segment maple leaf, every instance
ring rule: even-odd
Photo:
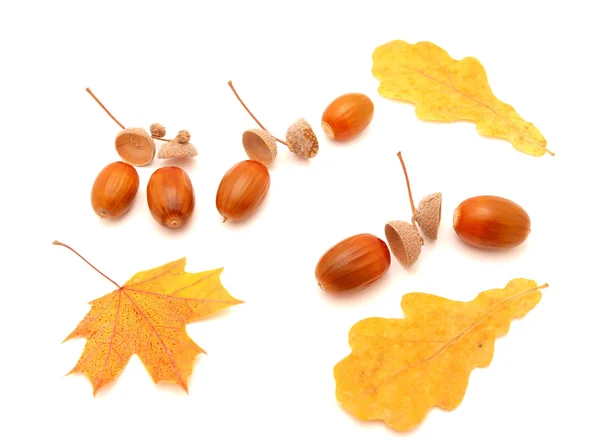
[[[532,156],[542,156],[546,153],[555,154],[546,148],[547,142],[539,130],[532,124],[522,119],[513,107],[497,99],[489,86],[486,71],[476,58],[468,57],[458,60],[451,58],[446,51],[430,42],[421,42],[410,44],[401,40],[394,40],[376,48],[372,54],[373,62],[372,73],[380,82],[378,93],[384,97],[410,102],[416,105],[416,115],[423,120],[444,122],[467,121],[475,122],[478,134],[508,140],[517,150]]]
[[[118,377],[134,354],[138,356],[156,383],[163,381],[175,383],[188,392],[187,381],[197,355],[205,352],[188,335],[185,328],[186,324],[206,317],[217,311],[243,302],[232,297],[222,285],[220,279],[223,268],[195,273],[185,272],[186,257],[152,269],[136,273],[123,285],[118,284],[101,272],[69,246],[56,241],[52,244],[63,246],[74,252],[94,269],[117,286],[116,290],[90,302],[91,308],[84,318],[64,341],[77,337],[87,338],[81,357],[69,374],[81,372],[92,382],[94,395],[105,385]]]
[[[549,285],[537,286],[534,280],[513,279],[504,288],[484,291],[469,302],[454,301],[430,294],[417,292],[405,294],[400,304],[405,314],[405,319],[367,318],[356,323],[349,332],[349,344],[353,352],[335,365],[336,398],[347,411],[362,420],[381,420],[395,430],[406,431],[418,425],[432,407],[437,406],[445,410],[452,410],[458,407],[465,395],[470,375],[474,368],[488,366],[492,360],[495,339],[507,333],[512,320],[523,316],[537,305],[541,298],[541,290]]]

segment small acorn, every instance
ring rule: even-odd
[[[150,128],[151,135],[142,128],[134,127],[126,127],[119,122],[108,110],[89,88],[85,89],[90,95],[115,123],[121,127],[121,131],[117,135],[115,139],[115,147],[118,154],[123,161],[135,166],[146,166],[152,162],[156,153],[156,148],[155,139],[169,141],[162,138],[166,133],[164,127],[157,123],[153,123]]]
[[[291,152],[305,158],[312,158],[317,155],[319,148],[318,140],[314,132],[308,122],[304,119],[300,118],[290,125],[286,132],[286,144]]]
[[[338,97],[327,106],[322,116],[321,126],[326,135],[332,139],[342,141],[351,139],[360,133],[371,123],[374,112],[374,105],[370,98],[364,94],[360,93],[348,93]]]
[[[119,161],[108,164],[102,169],[96,178],[92,187],[91,196],[91,203],[94,211],[100,218],[116,218],[121,216],[127,212],[131,207],[139,187],[139,177],[135,168],[129,164]]]
[[[187,224],[194,211],[195,205],[195,199],[194,190],[190,179],[187,173],[182,169],[176,166],[166,166],[158,169],[152,174],[148,182],[147,189],[147,201],[149,209],[154,219],[163,226],[172,229],[176,229],[181,228]]]
[[[193,157],[199,154],[193,144],[189,143],[190,137],[190,133],[186,130],[181,130],[174,139],[162,145],[157,156],[161,159],[176,158]]]
[[[297,120],[288,127],[285,141],[273,136],[260,122],[252,113],[238,94],[230,80],[228,84],[234,94],[240,103],[261,129],[249,129],[244,132],[242,136],[242,144],[246,153],[250,159],[258,161],[268,167],[274,163],[277,155],[277,147],[276,142],[286,145],[291,152],[301,157],[308,158],[312,158],[317,155],[319,148],[318,140],[311,126],[305,119],[301,118]]]
[[[270,186],[270,175],[266,166],[261,162],[254,160],[246,160],[235,164],[225,173],[219,185],[216,196],[216,206],[218,211],[223,217],[223,223],[228,220],[235,221],[246,219],[252,215],[262,203],[268,193]]]
[[[150,132],[152,137],[164,137],[166,134],[166,128],[162,125],[158,123],[152,123],[150,127]]]
[[[527,239],[531,231],[531,220],[526,211],[518,204],[508,199],[496,196],[483,195],[464,200],[455,209],[453,219],[453,226],[456,233],[462,241],[474,247],[482,249],[509,249],[520,245]]]
[[[371,234],[363,233],[346,238],[327,250],[319,260],[315,269],[315,277],[321,290],[332,293],[346,293],[352,291],[358,291],[367,287],[382,277],[389,269],[391,262],[390,252],[384,241]]]

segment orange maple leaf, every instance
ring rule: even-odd
[[[94,395],[105,385],[118,377],[133,355],[137,354],[155,382],[163,381],[176,383],[188,392],[187,382],[197,355],[205,352],[188,336],[185,325],[208,316],[217,311],[243,302],[232,297],[219,281],[223,268],[196,273],[185,272],[186,259],[182,258],[152,269],[136,273],[123,285],[118,284],[101,272],[69,246],[55,240],[54,244],[66,247],[75,253],[99,273],[117,286],[116,290],[90,302],[91,308],[85,317],[64,341],[77,337],[87,338],[83,352],[78,362],[68,374],[82,372],[92,382]]]

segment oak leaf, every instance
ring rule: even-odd
[[[400,304],[405,314],[405,319],[379,318],[367,318],[356,323],[349,332],[349,344],[353,352],[335,365],[336,396],[342,407],[361,420],[381,420],[397,431],[407,431],[421,423],[431,408],[437,406],[445,410],[452,410],[458,407],[465,395],[470,375],[474,368],[488,366],[492,360],[495,339],[508,332],[512,319],[522,317],[541,301],[541,290],[549,285],[537,286],[534,280],[513,279],[504,288],[484,291],[469,302],[454,301],[430,294],[417,292],[405,294]]]
[[[394,40],[380,46],[375,49],[372,55],[373,62],[372,73],[380,82],[378,93],[384,97],[400,100],[416,104],[415,114],[423,120],[444,122],[467,121],[475,122],[477,131],[481,135],[508,140],[517,150],[532,156],[542,156],[546,153],[555,155],[546,148],[547,142],[539,130],[532,124],[522,119],[513,107],[496,98],[489,85],[485,69],[476,58],[468,57],[458,60],[452,59],[446,51],[430,42],[421,42],[410,44],[401,40]]]
[[[102,273],[69,246],[55,240],[54,244],[64,246],[73,251],[97,271],[117,286],[116,290],[90,302],[91,308],[84,318],[64,341],[77,337],[87,338],[81,357],[69,374],[80,372],[86,375],[93,385],[94,395],[104,386],[118,377],[133,355],[137,354],[155,382],[165,381],[175,383],[188,392],[187,382],[197,355],[205,352],[186,333],[186,324],[206,317],[215,312],[243,302],[232,297],[222,285],[220,279],[223,268],[195,273],[185,272],[186,257],[155,268],[136,273],[123,285],[118,284]]]

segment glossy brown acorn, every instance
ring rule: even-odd
[[[385,242],[372,234],[358,234],[341,241],[326,251],[320,259],[315,270],[315,276],[320,288],[327,292],[336,293],[360,290],[375,282],[387,272],[390,266],[391,258],[389,250]]]
[[[477,248],[488,249],[505,249],[518,246],[526,240],[531,230],[530,217],[522,207],[510,200],[501,197],[485,195],[470,198],[460,203],[454,211],[453,224],[455,232],[466,243]]]
[[[252,160],[246,160],[237,163],[228,170],[223,177],[218,188],[216,196],[216,206],[219,212],[224,218],[224,222],[228,220],[237,221],[247,218],[254,213],[266,197],[270,187],[270,175],[266,166],[258,161]]]
[[[195,197],[193,187],[190,179],[187,173],[177,166],[166,166],[158,169],[151,175],[147,187],[147,200],[150,211],[155,220],[163,226],[173,229],[181,228],[186,225],[194,210],[195,206]]]
[[[369,97],[360,93],[349,93],[336,98],[325,110],[322,116],[321,126],[327,136],[333,139],[342,141],[347,140],[357,135],[361,132],[369,125],[372,120],[374,112],[374,105]]]
[[[139,187],[139,177],[135,168],[127,163],[117,161],[108,165],[101,170],[94,182],[91,193],[91,201],[94,212],[101,218],[116,218],[126,213],[131,207]]]

